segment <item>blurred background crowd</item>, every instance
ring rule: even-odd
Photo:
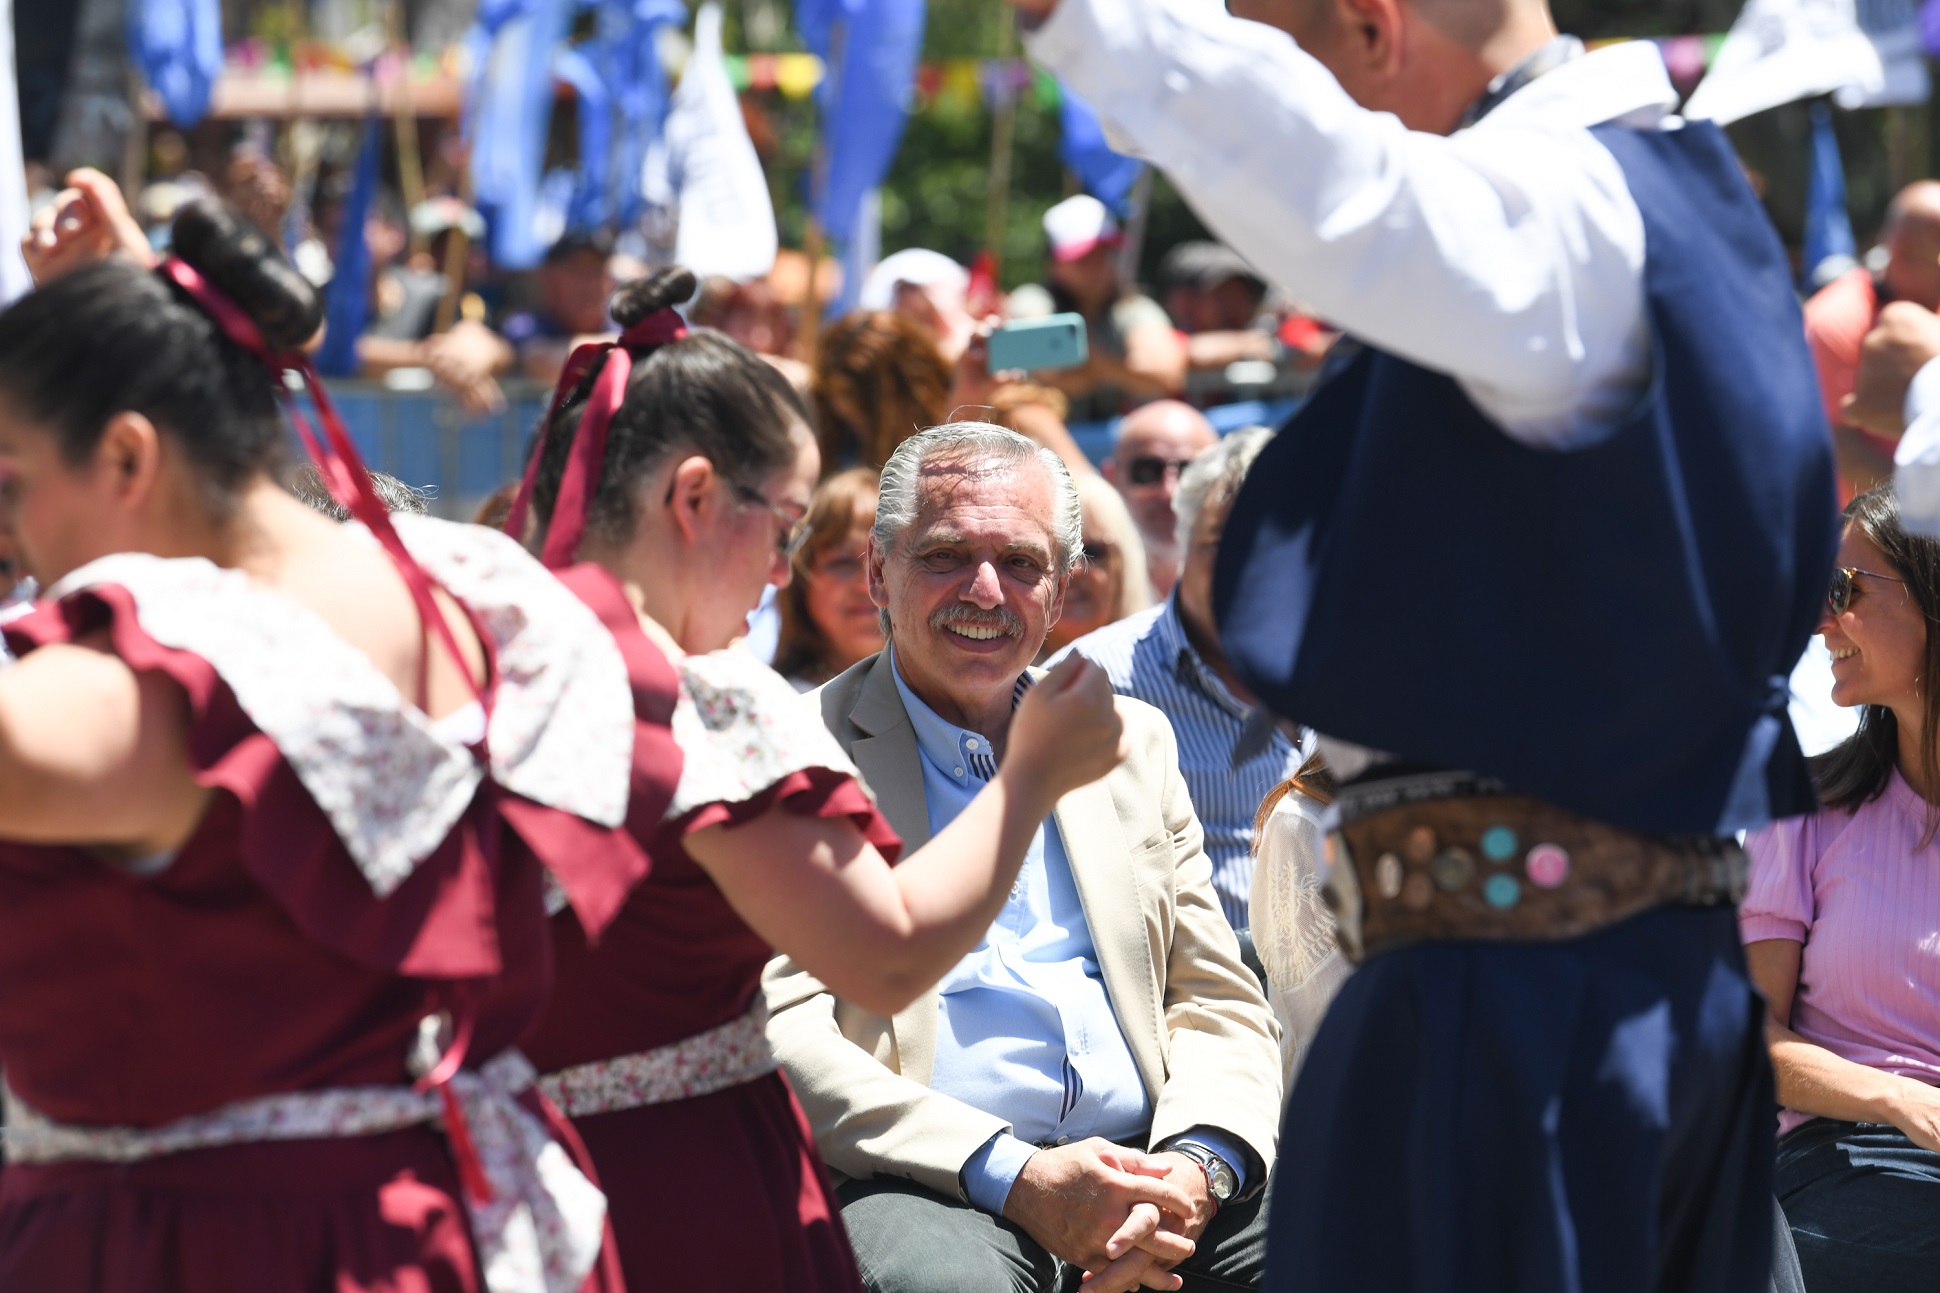
[[[118,180],[158,245],[175,208],[200,193],[219,193],[279,235],[305,274],[327,289],[331,329],[318,369],[342,382],[349,421],[375,464],[433,492],[435,510],[466,516],[513,470],[542,398],[576,339],[613,331],[604,305],[614,283],[675,259],[703,276],[689,313],[766,355],[815,400],[829,469],[878,465],[901,437],[973,405],[1109,474],[1126,414],[1170,400],[1202,412],[1215,433],[1280,422],[1311,382],[1334,333],[1214,239],[1159,174],[1116,151],[1089,106],[1019,56],[1006,15],[974,0],[633,0],[83,0],[17,4],[12,23],[26,214],[51,204],[72,167],[91,166]],[[1920,11],[1908,3],[1858,7],[1881,57],[1876,86],[1813,85],[1718,106],[1809,291],[1853,271],[1885,273],[1889,239],[1865,265],[1860,253],[1887,224],[1891,196],[1932,168]],[[1731,59],[1732,0],[1580,0],[1559,7],[1558,23],[1592,41],[1655,39],[1681,91]],[[1081,368],[1031,375],[987,372],[978,337],[999,322],[1065,312],[1085,317],[1091,354]],[[1160,592],[1175,561],[1162,539],[1146,559]]]

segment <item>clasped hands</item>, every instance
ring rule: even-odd
[[[1195,1242],[1216,1210],[1200,1165],[1177,1153],[1145,1154],[1096,1137],[1073,1144],[1040,1150],[1027,1161],[1006,1199],[1003,1213],[1054,1256],[1086,1271],[1084,1288],[1090,1293],[1125,1293],[1139,1287],[1172,1291],[1182,1285],[1171,1269],[1194,1252]]]

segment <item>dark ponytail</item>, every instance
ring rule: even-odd
[[[0,392],[17,415],[50,431],[70,465],[87,461],[110,418],[120,412],[141,413],[177,444],[210,487],[211,500],[220,505],[254,474],[277,471],[286,453],[286,433],[271,377],[261,360],[225,337],[216,323],[177,286],[123,259],[111,259],[73,271],[0,312]],[[256,227],[210,198],[185,205],[175,218],[172,244],[176,254],[249,315],[273,347],[292,348],[310,339],[323,320],[317,294]]]
[[[794,428],[808,425],[808,412],[799,394],[775,368],[749,349],[721,333],[701,328],[678,340],[637,352],[623,403],[611,422],[600,482],[589,509],[586,532],[610,543],[624,543],[637,525],[637,497],[642,484],[676,453],[702,454],[729,480],[754,487],[795,460]],[[533,504],[542,525],[549,524],[580,417],[599,370],[595,366],[561,406],[547,434],[534,485]],[[690,271],[672,266],[622,286],[610,300],[610,314],[622,328],[632,328],[657,312],[677,306],[694,296],[698,281]]]

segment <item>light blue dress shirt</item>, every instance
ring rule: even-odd
[[[1096,1136],[1121,1141],[1141,1140],[1150,1127],[1152,1107],[1107,993],[1063,842],[1054,819],[1047,819],[1035,834],[1008,900],[981,943],[939,982],[938,1029],[931,1088],[1011,1123],[967,1162],[962,1172],[971,1203],[998,1215],[1023,1165],[1039,1147]],[[988,738],[945,721],[912,692],[895,668],[893,675],[917,739],[931,833],[945,829],[996,773]],[[1196,1129],[1192,1137],[1244,1174],[1244,1158],[1228,1139]],[[1019,680],[1018,696],[1031,684],[1028,673]]]

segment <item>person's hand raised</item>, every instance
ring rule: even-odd
[[[1927,361],[1940,355],[1940,315],[1909,302],[1893,302],[1882,308],[1876,324],[1863,343],[1853,391],[1842,400],[1840,415],[1843,422],[1895,439],[1904,432],[1904,403],[1912,378]]]
[[[1116,711],[1114,694],[1104,671],[1074,653],[1029,689],[1013,715],[1002,767],[1003,775],[1019,778],[1017,784],[1054,799],[1110,774],[1127,754],[1122,720]]]
[[[1157,1247],[1167,1267],[1190,1256],[1195,1246],[1182,1235],[1158,1228],[1160,1214],[1190,1215],[1195,1207],[1191,1196],[1170,1177],[1171,1164],[1097,1137],[1069,1145],[1039,1150],[1026,1163],[1005,1201],[1004,1214],[1053,1255],[1084,1270],[1102,1271],[1133,1245]]]
[[[37,286],[42,286],[80,267],[120,254],[145,267],[155,264],[154,253],[115,182],[93,168],[78,168],[65,177],[67,186],[52,205],[37,215],[22,242],[22,254]]]

